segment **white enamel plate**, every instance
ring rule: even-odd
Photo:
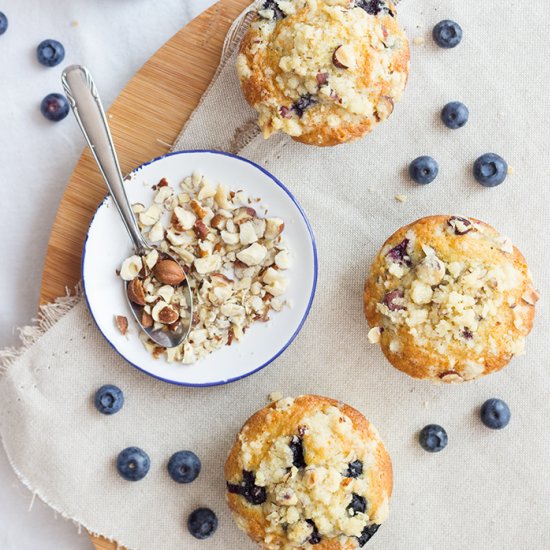
[[[151,187],[165,177],[176,190],[183,178],[197,170],[212,182],[223,182],[233,191],[242,190],[250,197],[260,197],[270,216],[282,218],[285,222],[284,234],[292,260],[291,268],[286,272],[289,282],[285,296],[293,306],[270,314],[271,320],[267,323],[256,323],[249,329],[241,342],[226,346],[194,364],[168,363],[164,358],[154,359],[139,340],[139,329],[125,300],[123,283],[115,273],[122,261],[132,253],[130,239],[109,196],[99,207],[90,225],[83,253],[83,286],[89,309],[100,331],[115,350],[132,365],[152,376],[170,383],[191,386],[207,386],[228,383],[252,374],[266,366],[276,358],[289,346],[300,330],[309,312],[314,296],[317,278],[317,257],[315,243],[311,228],[304,213],[294,197],[276,178],[259,166],[243,158],[214,151],[185,151],[161,157],[136,169],[124,183],[130,202],[152,203],[154,192]],[[114,315],[124,315],[129,319],[130,327],[126,335],[122,336],[114,324]]]

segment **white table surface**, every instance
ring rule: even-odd
[[[0,272],[0,347],[17,344],[17,327],[28,323],[36,312],[44,257],[52,223],[68,179],[84,146],[80,131],[71,115],[59,123],[52,123],[43,118],[39,110],[40,100],[50,92],[61,92],[60,77],[62,67],[73,63],[86,64],[94,75],[104,103],[108,107],[136,71],[158,48],[191,19],[212,4],[210,0],[0,0],[0,9],[9,19],[9,30],[0,37],[0,227],[2,268]],[[90,550],[92,546],[87,537],[71,523],[55,517],[53,512],[37,499],[31,506],[32,495],[18,482],[9,465],[4,452],[0,449],[0,549],[5,550]],[[44,68],[36,61],[35,48],[44,38],[53,38],[63,42],[67,56],[62,64],[53,68]]]

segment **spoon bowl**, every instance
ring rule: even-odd
[[[129,299],[128,289],[129,281],[125,281],[125,293],[127,301],[131,309],[133,317],[141,328],[149,337],[152,340],[161,347],[170,348],[179,346],[187,337],[190,331],[192,324],[193,309],[192,294],[189,286],[187,276],[180,285],[184,290],[186,302],[188,305],[188,316],[180,319],[175,328],[167,329],[166,328],[156,329],[154,327],[144,327],[141,320],[142,308]],[[179,264],[178,260],[169,254],[161,251],[151,246],[144,252],[146,253],[151,250],[157,250],[161,258],[171,260]]]

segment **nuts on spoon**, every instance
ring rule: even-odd
[[[145,293],[141,279],[135,278],[128,283],[127,291],[128,297],[132,302],[138,305],[144,306],[146,302],[145,301]]]
[[[183,282],[185,275],[181,266],[173,260],[160,260],[155,266],[153,270],[154,275],[159,282],[170,285],[177,285]]]

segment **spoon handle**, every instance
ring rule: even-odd
[[[119,163],[104,110],[92,76],[86,67],[78,65],[71,65],[63,71],[61,80],[65,92],[74,114],[88,144],[131,239],[137,253],[141,254],[148,246],[144,240],[138,227],[125,191]]]

